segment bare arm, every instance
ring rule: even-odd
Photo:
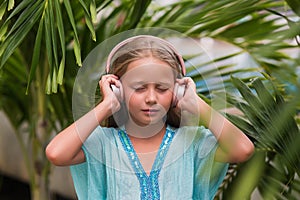
[[[218,140],[219,146],[217,150],[215,160],[222,162],[228,162],[233,163],[246,161],[252,154],[254,150],[254,145],[244,133],[222,115],[213,109],[205,102],[199,97],[198,102],[200,112],[200,116],[201,121],[205,126],[209,128]]]
[[[109,86],[110,83],[115,82],[116,77],[113,77],[113,75],[109,75],[113,79],[109,79],[106,77],[101,79],[100,84],[102,92],[104,96],[103,101],[97,105],[94,109],[90,111],[72,124],[55,136],[52,140],[48,145],[46,149],[46,156],[53,164],[61,166],[66,166],[81,163],[85,161],[85,157],[81,147],[83,143],[97,126],[104,120],[115,112],[119,109],[120,105],[117,99],[110,89]]]
[[[179,80],[183,83],[187,84],[186,92],[185,96],[178,106],[179,107],[184,110],[186,110],[196,116],[200,116],[200,123],[209,128],[218,140],[219,146],[216,153],[215,160],[221,162],[228,162],[233,163],[246,161],[252,154],[254,150],[254,145],[244,133],[228,120],[218,112],[212,108],[203,100],[196,94],[195,89],[195,85],[191,78],[186,78],[183,80]]]

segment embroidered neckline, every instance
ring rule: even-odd
[[[141,194],[140,196],[141,200],[156,200],[160,199],[160,194],[158,182],[158,178],[165,158],[170,145],[175,133],[172,129],[166,128],[166,132],[161,143],[152,167],[149,177],[143,167],[132,144],[130,139],[127,134],[125,130],[119,130],[118,133],[120,139],[124,149],[129,159],[137,177],[140,183]]]

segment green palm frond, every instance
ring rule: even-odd
[[[250,180],[243,177],[245,173],[253,175],[260,174],[254,181],[259,192],[265,199],[296,199],[299,192],[296,185],[299,183],[300,163],[300,134],[299,129],[295,121],[294,117],[296,110],[296,106],[299,101],[300,96],[295,94],[294,99],[286,102],[281,94],[271,85],[267,90],[266,84],[271,82],[263,83],[261,79],[255,79],[249,86],[236,78],[232,78],[234,84],[240,93],[240,98],[227,93],[228,102],[242,111],[244,116],[236,116],[227,114],[227,117],[250,137],[256,145],[256,152],[254,156],[248,163],[236,165],[236,173],[226,178],[231,182],[228,190],[222,190],[230,194],[221,194],[234,199],[249,198],[255,187],[250,186],[248,193],[236,193],[233,191],[239,191],[238,187],[242,184],[247,191],[246,182]],[[247,166],[247,172],[244,170]]]
[[[0,107],[6,114],[10,120],[15,129],[17,129],[23,124],[35,119],[35,116],[38,111],[36,107],[36,100],[34,95],[26,95],[26,89],[27,81],[29,74],[26,68],[26,64],[25,59],[20,51],[16,51],[10,58],[6,65],[8,66],[1,70],[0,75],[0,97],[1,95]],[[46,106],[48,111],[47,118],[50,118],[49,122],[52,123],[53,127],[58,129],[58,130],[70,123],[72,120],[71,105],[67,103],[71,101],[72,85],[68,84],[64,84],[64,89],[59,93],[52,96],[45,97],[49,100]],[[35,84],[30,87],[31,93],[37,95],[37,92],[31,91],[37,89]]]
[[[37,1],[24,0],[11,12],[6,14],[9,15],[2,24],[0,31],[1,35],[0,42],[1,42],[0,53],[0,68],[2,68],[8,59],[13,53],[32,32],[36,34],[33,51],[32,52],[27,53],[33,55],[28,58],[32,58],[30,68],[31,72],[28,78],[28,87],[34,78],[38,66],[43,66],[44,61],[40,54],[46,53],[47,65],[48,69],[45,69],[47,77],[47,93],[57,92],[57,85],[62,83],[66,61],[66,44],[72,42],[75,56],[78,65],[81,66],[81,54],[80,43],[78,35],[77,26],[72,10],[72,6],[82,7],[85,12],[81,14],[84,17],[93,39],[96,40],[95,35],[95,30],[92,23],[92,18],[95,18],[95,13],[91,14],[91,11],[87,9],[86,3],[82,1],[78,4],[72,5],[68,0],[63,1],[65,10],[67,14],[70,26],[64,26],[67,22],[65,21],[66,16],[62,14],[63,7],[59,0],[51,1],[45,1],[41,0]],[[72,35],[67,35],[66,31],[73,31]],[[16,20],[12,26],[11,24],[12,20]],[[93,7],[94,3],[93,2],[89,4]],[[70,30],[66,30],[66,27],[70,27]],[[9,25],[10,29],[7,28]]]
[[[10,58],[7,64],[14,67],[7,68],[6,70],[1,70],[0,75],[0,97],[1,95],[0,108],[5,112],[12,123],[12,125],[16,128],[26,120],[30,117],[28,106],[31,100],[30,96],[25,96],[25,88],[27,80],[28,73],[24,67],[24,61],[21,56],[21,51],[16,51]]]

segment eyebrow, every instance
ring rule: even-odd
[[[153,83],[159,85],[171,85],[171,82],[161,82],[163,81],[156,82],[152,82],[138,81],[132,81],[134,82],[130,82],[130,84],[143,85],[150,84],[148,83]]]

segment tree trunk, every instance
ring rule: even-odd
[[[48,178],[41,175],[35,174],[35,184],[31,185],[31,199],[34,200],[48,200],[50,199],[50,195],[48,185]]]
[[[47,132],[48,124],[42,114],[37,121],[35,135],[32,141],[32,159],[34,170],[34,176],[33,174],[34,180],[32,181],[31,188],[31,192],[32,194],[31,199],[34,200],[46,200],[50,199],[49,182],[50,166],[51,166],[45,155],[45,151],[44,148],[47,142],[46,140],[47,140],[49,133]]]

